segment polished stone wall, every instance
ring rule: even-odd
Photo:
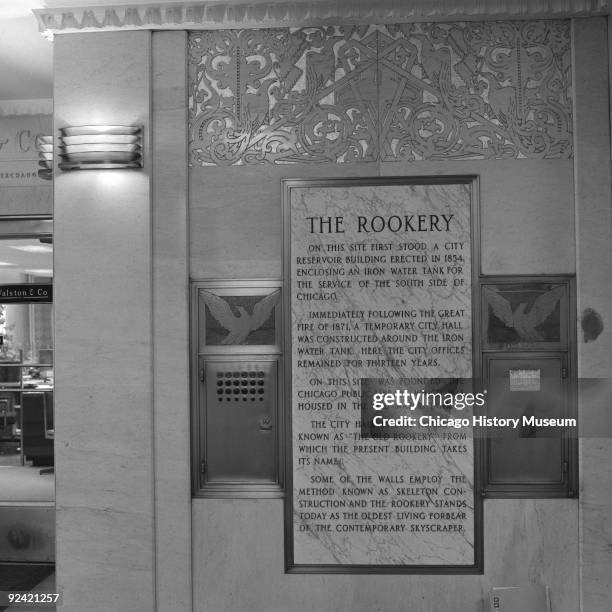
[[[596,410],[605,415],[610,413],[610,374],[612,370],[612,334],[609,326],[612,309],[612,228],[610,157],[610,119],[608,103],[610,91],[608,55],[602,52],[608,42],[608,33],[604,19],[577,20],[574,31],[575,48],[576,122],[577,129],[575,178],[576,194],[576,234],[578,302],[578,373],[580,378],[599,379],[598,402],[579,394],[580,409],[586,419]],[[610,520],[610,508],[612,501],[612,442],[609,427],[601,429],[601,437],[586,437],[580,440],[579,467],[580,471],[581,587],[581,611],[596,612],[610,607],[612,566],[612,530]],[[588,308],[597,313],[603,322],[603,332],[595,337],[584,333],[582,326],[583,317]]]
[[[225,112],[225,126],[235,127],[236,149],[225,150],[223,163],[205,157],[213,148],[196,139],[193,132],[214,136],[212,115],[213,97],[204,93],[190,112],[190,274],[194,279],[219,278],[281,277],[281,178],[317,178],[379,176],[476,175],[480,176],[480,264],[483,274],[572,274],[576,272],[573,148],[547,156],[512,154],[509,160],[483,156],[414,154],[385,157],[379,151],[355,161],[332,156],[334,128],[329,130],[330,148],[320,147],[328,158],[322,163],[296,155],[288,162],[249,154],[251,138],[274,127],[274,112],[258,115],[260,121],[240,121],[256,103],[245,96],[238,116],[235,99],[237,66],[225,64],[227,79],[218,81],[228,97],[216,103],[217,118]],[[400,610],[408,608],[434,612],[443,609],[480,610],[492,587],[537,583],[550,586],[553,610],[573,612],[579,608],[579,529],[577,500],[484,500],[485,571],[483,576],[395,576],[284,575],[282,505],[278,500],[220,500],[194,499],[192,523],[194,548],[194,609],[200,611],[333,611]],[[431,84],[423,65],[425,38],[413,43],[417,49],[414,67],[422,70],[419,88]],[[306,99],[307,63],[302,62],[293,100]],[[207,91],[205,63],[196,60],[202,71],[191,73],[191,86]],[[572,141],[572,104],[567,97],[566,125]],[[271,98],[261,101],[261,92],[275,91],[260,86],[259,108],[265,108]],[[363,92],[370,83],[364,78],[359,84]],[[488,99],[489,80],[481,99]],[[378,135],[365,141],[379,144]],[[250,129],[248,138],[241,125]],[[565,48],[564,62],[570,61]],[[381,90],[390,86],[381,81]],[[437,49],[443,56],[443,43]],[[191,57],[203,57],[194,51]]]
[[[194,610],[201,612],[282,612],[293,609],[302,612],[364,612],[375,609],[398,611],[407,607],[432,612],[447,608],[478,612],[491,587],[541,582],[550,585],[554,611],[575,612],[578,608],[579,591],[578,500],[526,500],[522,502],[484,500],[484,576],[300,576],[284,574],[283,509],[281,500],[222,500],[194,499],[192,521],[193,538]],[[192,278],[238,278],[261,277],[281,278],[281,179],[374,176],[417,176],[443,174],[476,174],[480,177],[482,269],[489,274],[574,273],[573,173],[571,160],[538,160],[377,163],[291,166],[267,165],[194,168],[190,171],[190,269]],[[549,525],[541,530],[535,525]]]
[[[79,34],[69,38],[58,35],[54,48],[54,102],[55,132],[66,125],[107,124],[144,125],[145,142],[143,171],[110,172],[103,170],[57,172],[54,179],[55,261],[55,444],[57,531],[57,586],[63,593],[62,612],[83,610],[139,612],[154,609],[154,507],[152,421],[152,282],[149,129],[151,35],[147,32],[126,33]]]
[[[444,448],[448,430],[440,429],[433,440],[422,439],[414,451],[414,440],[361,440],[360,420],[371,422],[372,414],[352,410],[360,379],[394,380],[404,376],[455,378],[472,376],[472,215],[477,216],[472,184],[337,185],[330,182],[314,185],[290,184],[284,209],[289,241],[285,283],[292,286],[285,303],[291,314],[285,332],[288,347],[285,359],[291,359],[287,412],[291,422],[292,473],[287,474],[287,540],[291,564],[298,569],[311,565],[337,566],[378,565],[476,566],[479,558],[479,494],[474,495],[474,445],[471,426],[460,431],[467,436],[460,446]],[[445,521],[446,531],[428,532],[417,519],[401,519],[393,504],[415,502],[411,509],[433,509],[437,497],[455,477],[463,481],[458,497],[465,504],[452,523]],[[417,243],[423,264],[409,268],[412,275],[399,278],[414,282],[397,288],[394,267],[388,263]],[[415,228],[372,233],[372,225],[360,221],[403,219],[403,215],[414,215]],[[444,329],[449,311],[459,332],[454,340],[442,340],[444,334],[422,333],[418,329]],[[409,478],[426,475],[438,480],[421,482],[427,486],[400,493],[391,483],[408,483]],[[433,261],[444,261],[444,248],[451,242],[461,263],[451,271]],[[321,230],[316,219],[341,220],[339,231]],[[327,494],[311,488],[313,482],[326,482]],[[453,417],[471,418],[469,409],[464,412],[451,411]],[[309,398],[315,384],[320,384],[317,402]],[[417,224],[417,215],[424,221],[435,216],[435,225]],[[322,436],[316,444],[305,442],[307,435]],[[305,409],[322,404],[330,408],[320,411]],[[321,282],[336,284],[332,288],[318,289]],[[326,392],[339,399],[320,401]],[[380,415],[399,416],[392,408]],[[441,344],[449,353],[434,352]],[[417,427],[410,431],[431,432]]]
[[[485,534],[485,576],[345,575],[285,575],[282,541],[283,502],[276,500],[194,500],[194,610],[201,612],[284,612],[288,610],[303,612],[367,612],[378,610],[386,612],[458,610],[481,612],[491,587],[536,583],[547,584],[551,588],[552,608],[555,612],[576,612],[578,608],[578,534],[576,529],[578,508],[575,500],[486,500],[484,506]]]
[[[281,277],[281,256],[280,181],[284,178],[319,178],[377,176],[480,175],[481,227],[481,269],[484,274],[555,274],[575,272],[574,212],[573,203],[573,165],[571,160],[510,160],[506,161],[403,162],[324,165],[262,165],[195,168],[190,171],[190,271],[192,278]]]
[[[292,576],[284,574],[282,500],[190,500],[188,481],[189,416],[186,389],[186,261],[192,278],[281,278],[280,178],[478,174],[481,187],[481,268],[485,274],[579,273],[579,309],[594,307],[608,320],[610,310],[601,255],[610,244],[609,221],[602,223],[602,211],[609,215],[609,160],[608,106],[605,19],[574,21],[572,70],[577,91],[573,160],[568,153],[544,159],[428,159],[363,160],[359,163],[248,163],[240,165],[193,165],[189,173],[189,208],[185,199],[184,180],[187,157],[187,91],[183,97],[185,35],[161,33],[151,49],[149,32],[57,35],[55,50],[55,127],[102,121],[148,124],[152,101],[154,163],[160,172],[122,173],[101,179],[98,172],[59,173],[55,186],[56,261],[57,551],[58,584],[65,594],[62,610],[190,610],[209,612],[355,611],[416,609],[434,612],[443,609],[479,610],[491,587],[540,582],[550,586],[554,611],[575,612],[582,601],[584,612],[598,612],[606,601],[609,579],[606,522],[608,446],[606,439],[582,444],[582,504],[575,500],[484,500],[485,572],[483,576]],[[598,341],[578,346],[584,373],[606,372],[609,341],[604,333]],[[174,319],[163,328],[166,304]]]
[[[185,347],[189,345],[188,288],[188,217],[187,194],[187,155],[185,143],[186,110],[185,106],[186,78],[184,67],[186,36],[185,32],[159,32],[152,35],[153,141],[153,211],[152,216],[153,288],[153,404],[155,463],[155,578],[157,611],[186,612],[191,610],[192,590],[191,559],[190,452],[190,409],[189,360]]]

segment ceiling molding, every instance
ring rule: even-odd
[[[227,0],[223,2],[175,2],[34,9],[40,32],[49,39],[56,33],[87,32],[111,30],[208,29],[295,27],[333,23],[377,23],[421,21],[556,18],[609,14],[609,0],[361,0],[253,0],[249,2]]]

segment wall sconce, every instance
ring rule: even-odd
[[[60,128],[60,161],[59,166],[62,170],[91,169],[109,169],[142,168],[142,126],[94,125],[79,126]]]
[[[49,135],[37,135],[35,142],[35,146],[38,152],[39,161],[38,164],[39,165],[38,174],[39,178],[46,180],[52,180],[53,156],[53,137]]]

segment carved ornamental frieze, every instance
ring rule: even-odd
[[[196,31],[189,34],[189,84],[190,162],[192,166],[262,163],[303,163],[477,159],[572,158],[571,55],[570,22],[565,20],[474,22],[310,27],[298,29],[257,29]]]

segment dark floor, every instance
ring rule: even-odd
[[[54,565],[50,564],[12,564],[0,563],[0,591],[30,591],[55,571]],[[0,605],[0,612],[8,608]]]

